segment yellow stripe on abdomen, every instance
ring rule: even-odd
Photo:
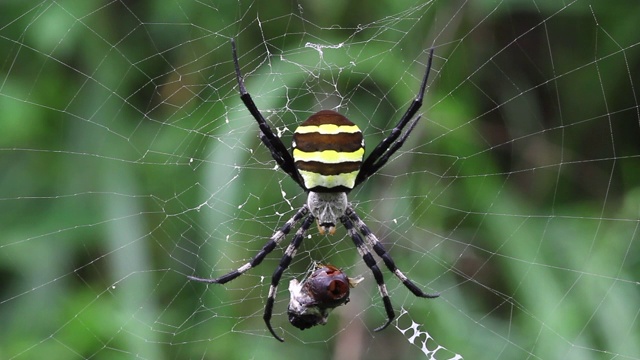
[[[352,189],[355,185],[355,180],[359,170],[347,173],[336,175],[322,175],[315,172],[300,170],[299,171],[304,181],[305,185],[309,190],[318,187],[329,188],[347,187],[345,188]]]
[[[335,164],[345,162],[357,162],[362,160],[364,153],[364,148],[361,148],[353,152],[340,152],[333,150],[328,150],[312,152],[304,152],[296,148],[293,151],[293,156],[295,161],[303,161],[307,162],[312,161],[328,164]]]
[[[321,125],[313,125],[299,126],[295,132],[299,134],[316,133],[325,135],[329,135],[347,133],[357,133],[361,130],[355,125],[346,125],[324,124]]]

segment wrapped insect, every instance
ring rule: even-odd
[[[363,278],[350,278],[343,272],[339,269],[331,265],[324,265],[316,263],[309,272],[306,278],[301,282],[295,279],[290,281],[289,287],[290,295],[290,302],[288,308],[289,323],[302,330],[312,327],[319,324],[325,325],[331,311],[337,307],[345,304],[349,302],[350,289],[356,286]]]

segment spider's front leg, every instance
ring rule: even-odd
[[[284,342],[284,340],[276,334],[271,325],[270,320],[272,316],[272,313],[278,286],[282,275],[289,266],[297,250],[301,244],[305,234],[311,224],[315,219],[314,215],[309,215],[303,222],[301,226],[296,233],[292,241],[285,251],[285,252],[277,268],[273,274],[263,318],[271,334],[279,341]]]
[[[340,217],[340,222],[344,225],[349,235],[352,239],[358,251],[365,263],[371,270],[377,283],[380,294],[382,298],[387,316],[387,321],[381,326],[373,330],[375,331],[380,331],[386,328],[392,321],[395,317],[395,313],[393,309],[382,273],[377,265],[375,260],[372,255],[366,247],[362,238],[355,228],[351,220],[346,214]]]
[[[383,276],[371,253],[367,248],[358,230],[363,234],[378,256],[382,258],[387,268],[396,275],[409,290],[416,296],[426,298],[436,298],[440,294],[429,294],[424,292],[405,275],[398,269],[393,260],[377,238],[357,215],[351,207],[348,207],[340,220],[347,230],[365,263],[371,270],[377,283],[384,305],[388,320],[385,324],[373,330],[380,331],[387,327],[395,317],[395,313],[392,306]]]
[[[258,253],[250,261],[239,268],[228,273],[220,277],[212,279],[195,277],[196,276],[187,276],[191,280],[207,283],[211,283],[224,284],[236,278],[252,268],[259,265],[267,255],[275,249],[275,248],[290,231],[300,219],[307,215],[310,209],[305,204],[293,217],[286,222],[282,228],[274,233],[269,240]]]
[[[398,277],[398,278],[416,297],[431,298],[436,298],[441,295],[438,293],[432,294],[426,293],[423,291],[414,283],[399,269],[398,269],[390,255],[383,246],[382,244],[368,227],[355,212],[352,208],[348,208],[345,213],[355,224],[358,229],[365,237],[367,241],[379,257],[382,258],[387,268]]]

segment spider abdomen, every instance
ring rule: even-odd
[[[312,115],[295,130],[293,137],[293,156],[295,165],[301,176],[306,189],[317,192],[347,192],[355,186],[355,181],[361,165],[364,154],[364,145],[363,136],[358,126],[339,113],[329,110],[322,110]]]

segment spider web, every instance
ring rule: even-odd
[[[640,112],[636,87],[640,57],[636,2],[518,0],[508,1],[384,1],[378,2],[110,1],[10,1],[0,4],[1,211],[0,262],[0,359],[205,359],[282,358],[283,354],[308,358],[449,359],[640,359],[640,234]],[[185,276],[217,277],[246,263],[304,202],[306,197],[277,166],[259,140],[257,125],[239,99],[228,40],[235,37],[246,85],[265,117],[288,147],[295,125],[322,108],[338,110],[362,127],[369,151],[384,137],[416,96],[430,46],[436,51],[420,123],[389,164],[349,196],[358,213],[381,240],[400,268],[425,291],[442,293],[436,300],[417,299],[380,263],[398,317],[386,331],[373,332],[386,318],[373,278],[341,226],[333,237],[320,236],[313,228],[280,283],[272,323],[286,343],[273,340],[262,319],[271,276],[291,235],[259,266],[224,286],[189,282]],[[288,281],[302,278],[314,261],[333,264],[350,275],[366,278],[351,292],[351,301],[333,312],[327,325],[299,332],[287,323]]]

